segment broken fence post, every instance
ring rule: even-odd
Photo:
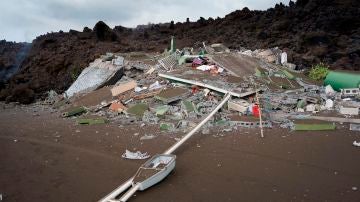
[[[260,123],[260,127],[261,137],[264,138],[263,128],[262,117],[261,109],[259,99],[258,93],[256,90],[256,101],[259,107],[259,113]]]

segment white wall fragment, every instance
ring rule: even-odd
[[[327,99],[325,103],[325,108],[329,110],[333,108],[334,104],[334,101],[330,99]]]
[[[281,55],[281,64],[283,64],[287,63],[287,53],[286,52],[282,52]]]
[[[360,131],[360,124],[350,124],[350,130],[353,131]]]
[[[354,141],[353,144],[354,146],[359,147],[360,147],[360,142]]]
[[[69,98],[76,94],[81,93],[86,93],[95,90],[105,83],[110,79],[115,76],[115,74],[124,66],[120,65],[115,65],[110,61],[104,61],[101,59],[96,59],[95,61],[89,64],[89,67],[85,68],[78,77],[75,82],[71,85],[67,91],[65,91],[65,95]],[[117,61],[117,63],[121,64],[121,61]],[[123,62],[123,59],[119,59],[117,60],[122,60]]]
[[[124,154],[122,156],[123,158],[130,159],[146,159],[150,157],[151,156],[146,153],[148,152],[142,153],[140,151],[134,152],[132,152],[128,150],[126,150]]]
[[[340,106],[340,109],[339,110],[341,114],[346,115],[358,115],[359,113],[359,108],[357,107],[350,107]]]
[[[327,85],[325,88],[325,92],[327,96],[333,96],[336,92],[332,87],[331,85]]]

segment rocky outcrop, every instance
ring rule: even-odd
[[[170,23],[139,26],[135,29],[131,29],[120,26],[111,29],[102,21],[98,22],[93,29],[85,27],[83,32],[75,31],[52,33],[38,37],[33,41],[31,50],[21,65],[21,70],[10,80],[6,86],[1,86],[0,99],[19,100],[15,90],[21,85],[23,89],[29,89],[26,94],[34,94],[35,99],[43,96],[47,90],[53,89],[60,93],[70,86],[78,74],[91,61],[100,55],[109,52],[152,51],[162,51],[169,46],[170,36],[175,35],[177,47],[193,46],[196,42],[217,43],[221,42],[233,49],[239,49],[243,47],[250,49],[277,47],[287,51],[289,62],[295,63],[299,68],[307,68],[314,64],[321,62],[328,63],[332,69],[360,70],[360,1],[354,0],[299,0],[295,3],[290,1],[289,6],[279,4],[265,11],[252,11],[247,8],[235,11],[222,18],[212,19],[200,18],[197,22]],[[0,60],[0,64],[12,64],[11,51]],[[16,53],[18,44],[13,44]],[[4,45],[3,41],[0,45],[0,51]]]
[[[115,32],[102,21],[100,21],[94,26],[93,31],[97,39],[101,41],[115,41],[117,40],[117,36]]]
[[[30,45],[26,43],[22,43],[8,42],[4,40],[0,41],[0,83],[3,83],[7,81],[18,69],[22,61],[26,56],[27,52],[26,48]]]

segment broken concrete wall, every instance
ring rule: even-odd
[[[122,75],[122,71],[123,67],[122,65],[114,65],[111,61],[107,61],[103,62],[102,59],[97,59],[92,63],[90,63],[89,67],[85,68],[81,73],[76,80],[65,93],[65,96],[69,98],[79,93],[84,93],[92,91],[97,89],[106,85],[114,84]]]

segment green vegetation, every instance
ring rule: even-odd
[[[75,68],[71,70],[71,79],[74,81],[77,79],[81,72],[80,68]]]
[[[328,66],[323,63],[320,63],[312,67],[309,73],[309,77],[314,80],[321,81],[319,80],[324,80],[327,75],[329,72],[330,71]]]

